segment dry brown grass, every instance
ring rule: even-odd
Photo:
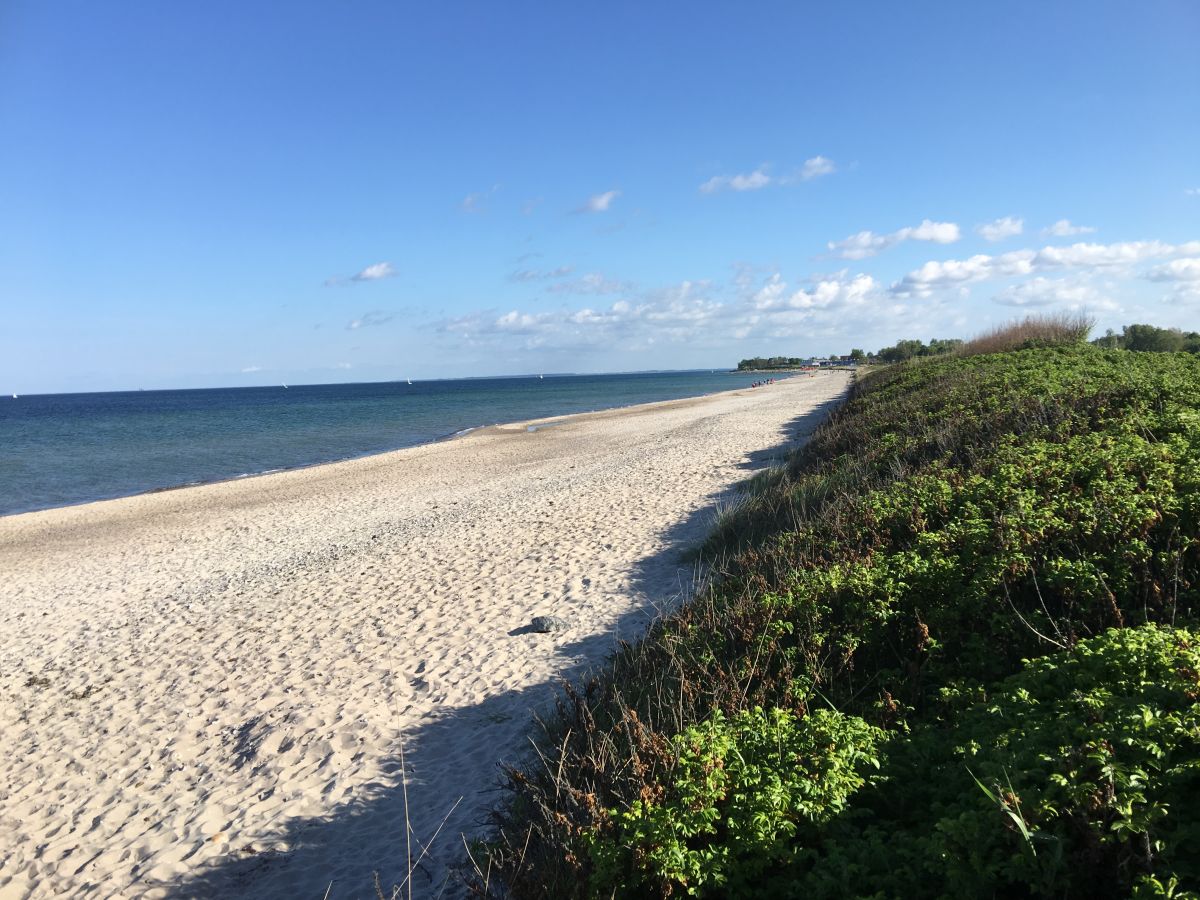
[[[1095,319],[1084,313],[1051,313],[1031,316],[992,328],[981,333],[960,347],[958,353],[965,356],[994,353],[1027,348],[1077,344],[1086,340],[1095,323]]]

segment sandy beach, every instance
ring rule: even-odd
[[[498,763],[524,754],[531,712],[552,699],[555,682],[603,659],[615,637],[639,634],[654,611],[687,596],[696,574],[683,552],[701,539],[733,486],[797,445],[848,387],[846,372],[825,372],[768,386],[539,423],[491,427],[445,442],[301,470],[0,519],[0,730],[6,741],[0,781],[0,897],[324,897],[369,898],[376,870],[386,889],[406,877],[406,814],[414,859],[442,827],[413,876],[415,896],[439,896],[467,835],[478,834],[494,795]],[[533,633],[527,625],[537,615],[560,615],[571,627],[556,634]]]

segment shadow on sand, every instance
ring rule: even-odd
[[[478,835],[485,830],[487,812],[499,799],[499,762],[520,762],[529,756],[530,715],[547,708],[557,694],[559,679],[575,680],[605,662],[617,638],[636,639],[663,607],[690,595],[696,578],[696,564],[683,562],[684,552],[702,542],[713,525],[715,506],[738,489],[708,498],[705,506],[664,532],[666,549],[638,561],[632,574],[634,594],[647,602],[622,616],[613,630],[555,646],[561,662],[556,680],[493,696],[475,705],[450,709],[406,734],[402,756],[399,745],[381,764],[388,782],[358,792],[357,798],[322,816],[289,820],[272,839],[288,850],[247,855],[235,852],[186,876],[170,890],[173,898],[214,897],[301,898],[340,900],[375,897],[371,873],[376,872],[386,898],[406,878],[405,822],[411,822],[413,860],[422,855],[422,842],[430,845],[430,852],[413,870],[412,897],[461,897],[466,890],[453,868],[467,862],[462,834]],[[752,454],[742,465],[748,476],[780,462],[810,434],[838,402],[838,397],[786,423],[780,443]],[[468,748],[487,746],[497,764],[486,790],[470,790],[459,802],[429,784],[423,772],[476,771],[481,764]],[[525,626],[508,632],[510,639],[520,641],[533,630]],[[410,774],[405,788],[397,776],[402,770]],[[408,898],[407,884],[395,896]]]

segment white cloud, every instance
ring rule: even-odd
[[[1019,235],[1023,232],[1024,223],[1023,218],[1007,216],[977,226],[976,230],[986,241],[995,242]]]
[[[592,196],[580,207],[575,211],[583,213],[596,213],[608,211],[613,201],[622,193],[618,190],[611,190],[606,192]]]
[[[396,271],[390,262],[382,262],[368,266],[353,276],[352,280],[360,282],[381,280],[396,275]]]
[[[1074,225],[1067,219],[1061,219],[1043,230],[1042,234],[1046,236],[1067,237],[1093,233],[1097,230],[1095,227]]]
[[[1189,304],[1200,301],[1200,257],[1186,257],[1150,269],[1144,276],[1152,282],[1174,284],[1174,289],[1163,299],[1169,303],[1182,303]]]
[[[892,290],[897,293],[912,293],[924,296],[936,289],[970,283],[1004,275],[1016,275],[1029,274],[1032,270],[1030,263],[1034,251],[1015,251],[999,257],[978,254],[965,260],[930,261],[909,273]]]
[[[861,231],[842,240],[828,243],[828,248],[841,258],[850,259],[861,259],[873,256],[894,245],[907,240],[926,241],[941,244],[948,244],[958,241],[961,235],[959,227],[956,223],[936,222],[926,219],[916,226],[906,227],[887,234],[879,234],[869,231]]]
[[[1149,280],[1159,282],[1187,282],[1200,281],[1200,258],[1180,258],[1147,271],[1146,276]]]
[[[747,174],[741,174],[733,176],[729,182],[729,187],[736,191],[755,190],[759,189],[770,183],[770,179],[761,168]]]
[[[1200,188],[1188,188],[1183,191],[1186,196],[1200,196]]]
[[[861,259],[874,256],[896,242],[891,235],[877,234],[866,229],[837,242],[828,242],[827,247],[841,258],[850,259]]]
[[[1026,281],[1009,286],[992,298],[996,303],[1020,308],[1057,306],[1072,310],[1115,311],[1120,308],[1114,301],[1100,293],[1094,286],[1078,280],[1060,279],[1050,279],[1039,276]]]
[[[331,277],[324,282],[325,286],[343,286],[358,283],[382,280],[397,275],[397,271],[390,262],[381,262],[366,267],[362,270],[348,278],[341,276]]]
[[[960,240],[960,230],[958,225],[954,223],[933,222],[927,219],[919,225],[914,227],[901,229],[896,234],[900,240],[915,240],[928,241],[940,244],[948,244]]]
[[[699,190],[703,193],[714,193],[721,190],[728,189],[736,191],[748,191],[761,189],[772,183],[772,179],[766,172],[766,166],[762,165],[750,173],[730,176],[719,175],[713,177],[701,184]]]
[[[775,274],[754,297],[754,307],[761,311],[780,310],[809,310],[863,305],[880,287],[873,277],[861,273],[848,279],[844,276],[827,277],[818,281],[813,287],[788,293],[786,284],[782,282],[779,275]]]
[[[832,160],[822,156],[816,156],[805,161],[801,167],[792,175],[772,176],[767,173],[768,166],[764,163],[751,172],[742,174],[713,176],[699,186],[700,192],[708,194],[724,190],[731,190],[740,192],[758,190],[771,185],[788,185],[810,180],[833,173],[837,170]]]
[[[1164,303],[1177,304],[1189,304],[1200,303],[1200,282],[1183,282],[1177,284],[1171,292],[1163,298]]]
[[[241,373],[245,374],[254,373],[261,371],[263,367],[256,365],[251,365],[241,369]]]
[[[1127,265],[1155,258],[1164,258],[1200,252],[1200,240],[1179,245],[1172,245],[1159,241],[1137,241],[1108,244],[1078,243],[1064,247],[1048,246],[1037,252],[1034,263],[1041,267],[1063,266],[1072,267],[1105,267]]]
[[[444,321],[437,327],[457,344],[506,350],[601,351],[643,349],[668,343],[726,347],[731,340],[810,337],[814,333],[844,332],[852,318],[855,327],[892,315],[904,306],[890,299],[871,275],[837,273],[800,288],[791,288],[777,272],[756,287],[746,283],[730,293],[706,281],[684,281],[666,288],[630,294],[606,306],[531,312],[515,309],[506,312],[482,311]]]
[[[833,161],[825,157],[819,155],[805,161],[799,172],[800,179],[805,181],[831,174],[837,170]]]
[[[1045,246],[1041,250],[1023,249],[994,256],[979,254],[964,260],[931,261],[910,272],[892,286],[892,293],[899,296],[927,296],[935,291],[998,278],[1025,275],[1055,269],[1101,269],[1128,266],[1151,259],[1188,255],[1200,252],[1200,241],[1174,245],[1156,241],[1107,244],[1079,243],[1064,247]]]
[[[394,319],[394,314],[388,314],[382,311],[376,310],[364,313],[362,316],[351,321],[346,326],[347,330],[357,330],[361,328],[386,324]]]
[[[682,341],[711,336],[712,322],[726,311],[723,305],[704,296],[703,289],[690,282],[685,283],[652,299],[619,300],[604,308],[563,309],[547,312],[530,313],[514,309],[502,314],[479,312],[444,321],[438,329],[470,344],[511,346],[514,339],[525,349],[545,348],[564,349],[611,348],[615,342],[626,348],[643,346],[659,340]]]
[[[334,365],[333,368],[338,369],[344,370],[348,370],[352,368],[352,364],[348,362],[341,362]]]

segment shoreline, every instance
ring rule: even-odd
[[[532,711],[553,700],[557,683],[603,661],[618,637],[635,638],[656,613],[688,598],[698,571],[681,553],[706,535],[720,497],[791,449],[843,395],[851,380],[845,374],[587,413],[488,426],[451,440],[313,467],[0,518],[0,728],[9,740],[11,764],[0,772],[0,896],[299,896],[333,886],[330,899],[369,896],[373,870],[389,885],[403,880],[405,821],[421,842],[445,828],[420,870],[417,892],[435,894],[462,850],[461,834],[477,835],[502,761],[523,755]],[[533,634],[528,623],[539,614],[566,618],[566,631]]]
[[[292,466],[285,466],[218,478],[151,487],[131,493],[118,494],[26,510],[0,514],[0,521],[10,517],[34,514],[55,510],[72,508],[148,495],[179,491],[190,488],[241,481],[277,474],[304,470],[385,455],[418,447],[452,441],[489,428],[502,428],[516,425],[545,423],[557,419],[575,418],[605,413],[710,397],[753,389],[747,386],[670,399],[558,414],[540,418],[474,425],[426,440],[384,449]],[[793,371],[790,375],[800,374]]]

